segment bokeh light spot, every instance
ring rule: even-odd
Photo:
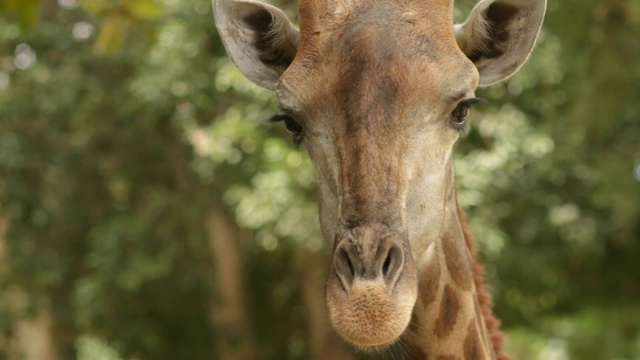
[[[65,9],[72,9],[74,8],[78,5],[76,0],[58,0],[58,5]]]
[[[73,36],[76,40],[85,40],[87,39],[93,34],[94,30],[94,26],[89,23],[85,22],[79,22],[75,24],[74,24],[72,32]]]
[[[14,65],[19,69],[24,70],[34,65],[36,61],[36,53],[28,44],[21,43],[16,47],[15,52]]]

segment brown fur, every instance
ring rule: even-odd
[[[453,281],[464,290],[471,290],[473,278],[471,265],[468,261],[466,251],[463,244],[463,240],[458,237],[448,233],[442,240],[442,246],[445,256],[445,263]]]
[[[470,322],[468,327],[467,334],[463,347],[464,352],[465,360],[476,360],[481,359],[481,351],[478,347],[479,339],[478,330],[475,319]]]
[[[460,302],[456,295],[455,291],[447,284],[444,289],[442,301],[440,307],[440,314],[436,322],[434,331],[435,335],[441,338],[448,336],[452,332],[457,320],[461,307]]]
[[[423,295],[421,299],[425,306],[429,305],[434,302],[437,298],[439,285],[439,280],[441,275],[440,270],[439,258],[435,257],[433,261],[429,263],[428,268],[423,272],[428,276],[422,276],[419,280],[419,293]]]
[[[489,337],[496,355],[496,360],[514,360],[513,358],[503,353],[505,343],[506,339],[506,335],[500,330],[500,322],[493,313],[493,300],[491,295],[487,289],[484,280],[485,269],[483,265],[477,261],[477,249],[475,245],[475,239],[468,229],[466,223],[466,213],[459,209],[459,215],[463,230],[464,237],[468,248],[473,258],[473,265],[474,281],[478,299]]]

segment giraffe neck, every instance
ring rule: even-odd
[[[403,339],[409,359],[462,360],[492,360],[497,359],[491,337],[488,333],[482,307],[478,300],[478,285],[474,279],[474,250],[468,245],[457,209],[450,214],[445,231],[441,239],[433,242],[418,261],[419,294],[409,330]],[[481,293],[485,289],[479,289]]]

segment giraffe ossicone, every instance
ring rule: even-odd
[[[544,16],[547,0],[480,0],[463,24],[453,25],[453,0],[299,0],[299,31],[277,7],[254,1],[213,0],[215,22],[228,54],[244,75],[258,85],[276,91],[283,118],[313,162],[318,182],[321,230],[334,249],[328,272],[326,300],[332,324],[339,335],[362,351],[379,351],[401,341],[406,359],[508,359],[501,351],[501,338],[482,279],[482,268],[475,260],[474,246],[457,204],[452,158],[454,145],[465,129],[469,107],[476,103],[474,89],[507,79],[521,67],[534,47]]]

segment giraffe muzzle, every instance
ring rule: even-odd
[[[346,340],[362,350],[369,351],[381,350],[397,341],[408,325],[417,295],[417,280],[415,267],[406,236],[383,230],[378,227],[369,226],[346,231],[336,238],[335,249],[327,283],[327,303],[332,323],[337,332]]]

